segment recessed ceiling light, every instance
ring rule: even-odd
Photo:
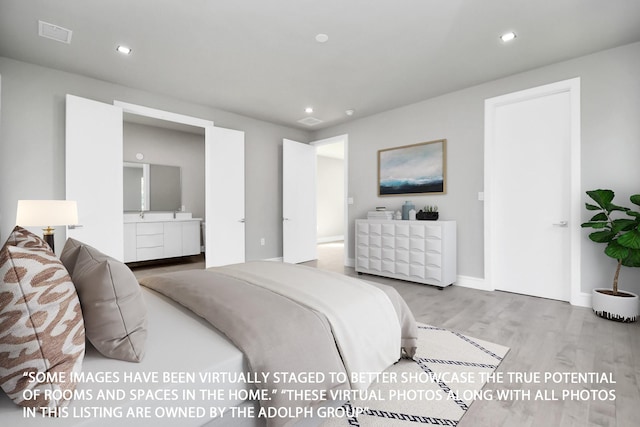
[[[352,116],[355,112],[355,110],[353,109],[349,109],[345,111],[345,114],[349,116]]]
[[[516,34],[513,32],[507,32],[500,36],[501,41],[504,42],[508,42],[513,40],[516,38]]]
[[[128,55],[129,54],[132,52],[132,49],[128,47],[121,45],[119,45],[116,50],[121,53],[124,54]]]
[[[315,36],[315,40],[319,43],[324,43],[328,41],[328,37],[329,38],[327,34],[320,33]]]
[[[304,111],[307,113],[313,113],[313,111],[314,111],[312,107],[306,107]]]

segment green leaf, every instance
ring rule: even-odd
[[[607,210],[610,212],[617,211],[625,212],[629,211],[629,208],[624,207],[616,205],[615,205],[611,203],[607,206]]]
[[[638,229],[634,229],[623,234],[617,239],[619,244],[627,248],[632,249],[636,249],[636,250],[640,249],[640,232]]]
[[[611,230],[616,233],[623,231],[628,231],[632,230],[638,226],[638,222],[635,220],[627,219],[621,218],[623,219],[616,219],[611,222],[612,227]]]
[[[622,263],[624,266],[631,267],[640,267],[640,250],[630,250],[630,251],[629,255],[625,258],[623,259]]]
[[[615,237],[617,233],[616,233],[609,231],[597,231],[599,232],[594,232],[589,235],[589,238],[593,241],[599,243],[608,243],[612,241]]]
[[[608,217],[607,216],[604,212],[600,212],[592,217],[590,220],[590,222],[603,221],[608,221]]]
[[[607,209],[607,208],[611,203],[613,199],[615,194],[612,190],[604,189],[599,189],[595,190],[587,191],[586,194],[593,200],[603,209]]]
[[[637,194],[630,196],[630,201],[634,204],[640,206],[640,194]]]
[[[601,210],[603,209],[599,207],[589,203],[585,203],[585,206],[587,210]]]
[[[638,218],[640,218],[640,212],[637,212],[629,210],[629,211],[626,212],[627,215],[632,216]]]
[[[581,223],[581,227],[586,228],[588,227],[596,229],[601,229],[606,227],[607,225],[607,223],[603,222],[586,222],[582,224]]]
[[[614,240],[609,243],[605,249],[605,254],[612,258],[620,260],[624,260],[626,258],[630,255],[630,249],[624,247],[617,243],[618,242]]]

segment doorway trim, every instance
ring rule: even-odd
[[[349,211],[348,186],[348,164],[349,166],[348,157],[348,134],[344,134],[311,142],[310,145],[319,146],[342,142],[343,142],[343,168],[344,192],[343,196],[344,204],[344,214],[343,223],[344,241],[343,266],[354,266],[349,263],[348,252],[349,232],[348,209]]]
[[[493,216],[492,196],[500,190],[500,185],[494,177],[494,159],[496,158],[495,127],[496,109],[502,106],[559,93],[569,92],[570,97],[570,126],[571,132],[569,145],[570,153],[570,184],[570,211],[569,215],[570,237],[570,264],[569,268],[570,282],[570,304],[581,306],[591,306],[590,295],[581,291],[581,270],[580,266],[581,238],[581,229],[578,225],[581,221],[581,200],[580,127],[580,78],[578,77],[487,99],[485,101],[484,190],[484,244],[485,290],[495,290],[492,280],[496,266],[492,255],[495,243],[492,237],[493,233]]]

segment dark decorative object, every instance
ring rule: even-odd
[[[438,207],[436,206],[425,206],[424,209],[420,210],[416,215],[416,219],[421,220],[437,220],[439,217]]]

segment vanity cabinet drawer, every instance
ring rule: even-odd
[[[164,247],[164,234],[151,234],[149,235],[137,235],[137,249],[143,248],[158,247]]]
[[[142,248],[137,248],[137,261],[142,261],[163,258],[163,253],[164,249],[161,245],[160,247]]]
[[[144,235],[163,234],[164,226],[162,222],[157,223],[140,223],[136,224],[137,235],[139,236]]]

